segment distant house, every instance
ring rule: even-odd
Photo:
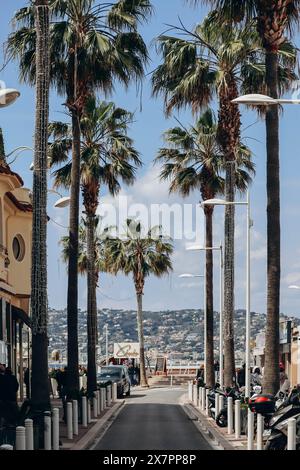
[[[23,188],[23,182],[20,176],[12,171],[5,161],[3,146],[2,132],[0,130],[0,362],[10,367],[17,376],[20,383],[21,399],[23,392],[23,380],[24,368],[28,367],[29,349],[30,342],[29,338],[30,324],[29,312],[31,287],[30,283],[31,275],[31,245],[32,223],[32,207],[30,199],[30,193],[28,189]]]

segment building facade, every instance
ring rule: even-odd
[[[20,397],[24,399],[24,371],[29,366],[30,356],[29,352],[30,346],[30,318],[29,311],[30,307],[31,275],[31,246],[32,224],[32,207],[30,199],[30,191],[23,187],[23,182],[20,176],[12,171],[4,161],[0,161],[0,362],[12,368],[20,383]]]

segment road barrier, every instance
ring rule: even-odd
[[[263,442],[264,424],[264,418],[261,414],[257,414],[257,450],[263,450]]]
[[[20,426],[16,428],[16,450],[26,450],[26,442],[25,431],[25,427]]]
[[[69,402],[67,404],[67,436],[69,440],[72,440],[73,438],[73,413],[72,404],[73,403]]]
[[[101,408],[102,411],[104,411],[106,407],[106,390],[103,388],[101,388],[100,391]]]
[[[33,424],[33,420],[31,419],[26,419],[25,422],[25,442],[26,450],[34,450],[34,443]]]
[[[236,400],[235,403],[235,412],[234,416],[235,426],[234,425],[235,431],[235,435],[236,439],[240,439],[241,435],[241,402],[240,400]]]
[[[88,424],[87,413],[87,397],[83,396],[85,397],[82,397],[82,424],[83,428],[87,428]]]
[[[247,441],[247,446],[248,450],[253,450],[254,446],[254,412],[253,414],[249,408],[248,413],[248,424]]]
[[[116,402],[117,400],[117,383],[114,383],[113,386],[113,402]]]
[[[95,395],[93,398],[93,415],[94,419],[97,419],[98,415],[98,403],[97,398]]]
[[[89,398],[87,401],[87,423],[90,424],[91,422],[91,402]]]
[[[110,407],[111,405],[112,393],[112,389],[111,385],[108,385],[106,388],[107,402],[107,406]]]
[[[233,399],[232,397],[228,397],[227,402],[227,424],[228,422],[227,430],[228,434],[232,434],[233,432]]]
[[[53,450],[59,450],[59,436],[60,438],[59,431],[59,410],[58,408],[54,408],[52,414],[52,429],[53,429],[52,433],[53,437]]]
[[[288,437],[287,450],[296,450],[296,422],[295,418],[290,418],[288,421]]]
[[[77,400],[73,400],[73,433],[76,437],[79,433],[78,428],[78,402]]]
[[[51,413],[49,412],[45,412],[44,415],[44,450],[51,450],[52,448],[52,443],[51,436],[52,438],[51,423]]]

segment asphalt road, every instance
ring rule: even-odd
[[[156,388],[148,390],[133,390],[132,397],[128,398],[124,407],[106,433],[98,443],[94,449],[97,450],[210,450],[211,448],[192,422],[185,413],[179,402],[180,398],[187,391],[184,389]]]

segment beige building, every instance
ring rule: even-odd
[[[24,369],[29,366],[29,335],[30,321],[29,316],[30,298],[31,244],[32,222],[32,209],[29,190],[23,187],[23,182],[20,176],[12,171],[4,162],[0,162],[0,362],[12,368],[20,383],[21,397],[23,399],[23,391]]]

